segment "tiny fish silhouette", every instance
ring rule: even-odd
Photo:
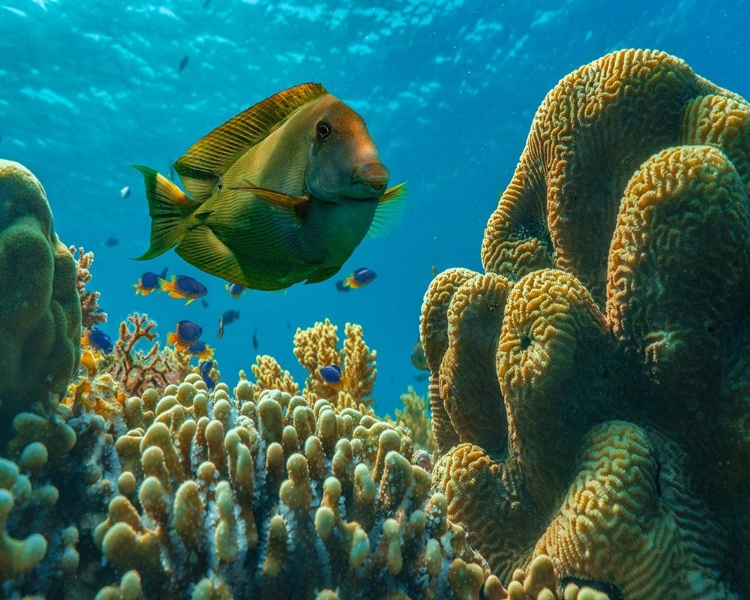
[[[178,72],[182,72],[186,67],[189,61],[189,56],[185,55],[182,59],[180,63],[178,68]]]
[[[133,165],[144,177],[151,222],[150,247],[138,260],[150,260],[173,248],[186,261],[208,273],[252,289],[281,290],[299,282],[316,283],[334,276],[365,237],[384,235],[400,216],[406,191],[403,184],[386,188],[390,177],[361,116],[318,84],[308,83],[284,90],[240,113],[191,146],[173,166],[190,197],[168,179],[149,167]]]
[[[120,190],[121,198],[125,199],[125,198],[129,197],[131,191],[129,186],[125,186]]]
[[[105,242],[105,246],[106,246],[110,248],[117,246],[119,243],[119,239],[114,237],[109,237]]]
[[[258,328],[255,328],[253,334],[252,340],[253,348],[257,350],[258,348],[257,329]]]

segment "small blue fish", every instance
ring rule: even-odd
[[[334,390],[339,391],[345,387],[347,382],[346,379],[342,375],[341,369],[336,365],[330,365],[321,368],[319,372],[324,381],[331,386]]]
[[[206,360],[199,364],[198,368],[202,379],[210,392],[215,388],[215,382],[211,379],[210,374],[214,364],[212,360]]]
[[[105,246],[109,248],[116,247],[119,243],[119,239],[115,237],[109,237],[105,242]]]
[[[202,334],[202,328],[198,325],[188,320],[182,320],[177,323],[175,332],[169,332],[167,336],[167,343],[174,346],[177,350],[184,351],[196,342]]]
[[[82,335],[81,342],[82,345],[87,345],[96,348],[106,354],[110,354],[113,350],[113,344],[110,337],[103,331],[95,327],[91,327],[90,329],[84,331]]]
[[[375,272],[368,268],[363,268],[357,269],[344,279],[336,283],[336,286],[339,291],[347,291],[367,285],[373,281],[377,276]]]
[[[204,297],[208,291],[206,286],[189,276],[182,275],[172,276],[171,281],[161,280],[160,282],[161,292],[168,292],[169,297],[184,298],[188,299],[186,304],[190,304],[193,300]]]
[[[244,294],[246,294],[247,288],[241,285],[234,283],[227,283],[225,287],[229,294],[236,299],[240,298]]]
[[[168,268],[166,266],[160,274],[152,272],[147,272],[142,275],[134,286],[137,294],[147,295],[159,289],[160,285],[160,281],[165,279]]]

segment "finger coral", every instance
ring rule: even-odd
[[[515,174],[488,223],[481,250],[485,274],[452,268],[436,277],[424,297],[421,335],[431,373],[430,394],[439,459],[432,474],[435,488],[447,496],[449,517],[465,529],[469,540],[508,587],[509,598],[524,587],[513,572],[546,555],[557,582],[550,593],[570,597],[588,585],[613,598],[739,598],[750,594],[750,504],[745,491],[750,483],[750,404],[747,400],[750,383],[750,215],[750,104],[695,74],[682,60],[657,51],[623,50],[606,56],[564,77],[540,105]]]

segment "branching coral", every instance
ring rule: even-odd
[[[75,259],[76,251],[75,246],[70,246],[68,250],[74,258],[76,262],[77,280],[76,285],[80,299],[82,318],[82,325],[84,329],[106,322],[107,318],[107,314],[101,310],[98,303],[101,292],[86,290],[86,286],[92,278],[91,269],[94,258],[94,252],[85,252],[83,247],[78,247],[78,257]]]
[[[336,406],[341,408],[348,407],[366,411],[375,401],[371,396],[377,372],[375,365],[376,352],[370,350],[364,341],[361,326],[347,323],[345,327],[346,338],[342,349],[338,348],[339,339],[337,333],[338,328],[326,318],[325,322],[317,322],[313,327],[303,330],[298,328],[294,340],[294,353],[300,363],[308,372],[302,395],[311,400],[334,397]],[[332,365],[339,366],[342,370],[342,380],[346,383],[338,391],[324,380],[320,373],[320,368]]]
[[[183,353],[175,352],[168,348],[160,349],[159,342],[154,342],[157,334],[153,331],[157,324],[146,315],[135,312],[120,324],[118,338],[114,345],[113,357],[106,369],[116,381],[120,382],[128,394],[135,396],[141,395],[148,388],[164,389],[169,384],[180,379],[193,370],[190,364],[190,356]],[[142,339],[153,343],[147,351],[134,348]]]
[[[750,593],[750,502],[745,491],[750,484],[750,406],[746,398],[750,376],[750,219],[748,215],[750,180],[750,104],[694,74],[684,62],[660,52],[620,50],[569,74],[550,92],[537,113],[516,172],[489,221],[481,252],[486,275],[453,268],[437,276],[424,297],[421,337],[431,372],[430,392],[437,446],[443,455],[434,469],[434,485],[448,498],[449,516],[466,529],[469,540],[504,580],[538,556],[548,555],[559,582],[588,582],[614,595],[630,598],[736,598]]]
[[[289,371],[283,370],[274,357],[267,355],[258,355],[256,358],[256,364],[251,367],[252,372],[257,381],[251,385],[255,395],[259,395],[264,389],[276,389],[294,395],[299,395],[299,386],[294,381]]]

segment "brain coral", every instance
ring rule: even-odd
[[[67,247],[58,240],[53,228],[52,214],[43,188],[34,175],[20,164],[0,159],[0,357],[0,431],[6,430],[14,415],[41,400],[45,405],[50,392],[62,394],[77,367],[80,346],[81,308],[76,285],[76,264]]]
[[[430,392],[436,442],[442,454],[433,474],[433,485],[447,496],[449,517],[466,529],[470,542],[505,581],[535,557],[549,556],[559,583],[588,582],[614,598],[734,598],[750,596],[750,349],[750,104],[698,76],[683,61],[658,51],[623,50],[605,56],[564,77],[539,107],[517,169],[488,224],[481,250],[485,274],[452,268],[436,277],[426,293],[422,313],[422,341],[431,372]]]

